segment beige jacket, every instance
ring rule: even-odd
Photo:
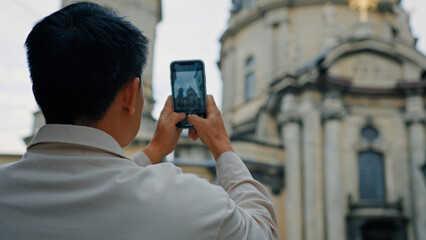
[[[70,125],[45,125],[34,138],[20,162],[0,166],[0,240],[30,239],[39,240],[58,239],[64,240],[75,239],[105,240],[110,239],[184,240],[195,239],[278,239],[276,218],[270,198],[265,188],[261,184],[254,180],[240,158],[233,152],[223,153],[218,160],[216,167],[219,185],[214,185],[194,175],[182,173],[181,169],[170,163],[152,165],[149,159],[143,152],[139,152],[131,158],[126,157],[118,143],[109,134],[94,128]]]

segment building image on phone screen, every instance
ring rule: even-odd
[[[198,71],[182,71],[176,72],[176,79],[174,83],[174,89],[175,93],[177,93],[174,99],[175,107],[175,111],[180,112],[194,113],[196,114],[201,112],[201,109],[204,109],[204,105],[203,92],[204,92],[202,78],[202,72],[197,70]]]

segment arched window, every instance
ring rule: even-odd
[[[244,81],[245,87],[245,100],[248,101],[254,98],[255,90],[255,82],[254,63],[254,59],[253,57],[249,57],[246,61],[245,66],[245,74],[246,72],[245,79],[245,83]]]
[[[364,200],[385,201],[385,182],[384,165],[384,161],[383,154],[371,150],[363,151],[359,153],[358,163],[359,165],[359,190],[360,200]]]

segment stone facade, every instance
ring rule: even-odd
[[[222,48],[219,64],[223,80],[223,115],[235,149],[245,162],[249,160],[252,173],[263,164],[268,164],[269,168],[283,168],[283,183],[278,183],[280,178],[275,178],[271,186],[284,186],[283,191],[274,191],[276,197],[285,193],[285,204],[275,206],[279,215],[281,238],[294,240],[391,239],[407,239],[418,240],[426,238],[426,185],[419,168],[425,163],[425,119],[426,57],[415,49],[416,42],[409,27],[409,16],[400,6],[398,0],[380,0],[375,11],[369,11],[368,22],[359,22],[359,12],[350,8],[346,0],[268,0],[246,1],[233,0],[234,6],[228,28],[221,38]],[[252,145],[249,157],[239,146]],[[268,148],[268,152],[256,147],[268,145],[280,147]]]

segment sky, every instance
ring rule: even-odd
[[[220,36],[226,28],[231,6],[231,0],[163,0],[163,20],[157,27],[157,38],[155,44],[153,79],[154,98],[156,102],[153,113],[153,117],[158,117],[166,98],[171,93],[170,82],[169,64],[174,60],[181,59],[203,59],[205,64],[207,83],[207,93],[213,95],[219,106],[221,105],[221,90],[222,84],[219,70],[216,63],[219,59],[220,46],[219,41]],[[23,154],[25,150],[25,145],[22,139],[31,133],[33,121],[33,113],[38,109],[32,94],[29,74],[26,63],[24,44],[26,37],[36,22],[45,16],[59,9],[60,5],[60,0],[0,0],[0,131],[0,154]],[[402,0],[403,6],[411,15],[411,24],[414,35],[419,38],[418,49],[426,54],[426,28],[423,23],[426,22],[426,0]]]

